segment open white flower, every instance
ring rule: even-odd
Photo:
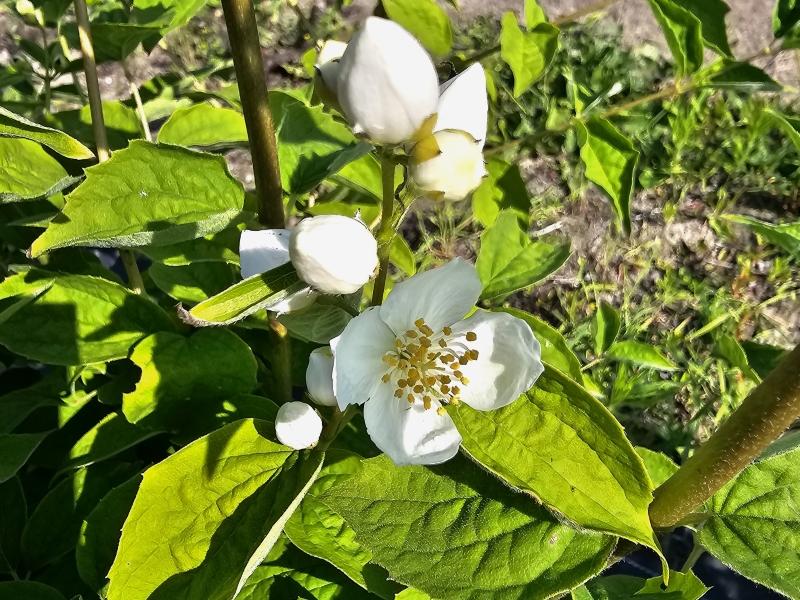
[[[281,443],[294,449],[300,450],[315,446],[319,440],[323,426],[321,418],[314,408],[302,402],[293,401],[280,405],[275,420],[275,426],[276,436]]]
[[[411,140],[436,113],[439,96],[436,70],[430,57],[418,41],[406,30],[392,21],[370,16],[359,31],[353,36],[339,62],[337,89],[338,101],[356,133],[365,135],[375,142],[383,144],[398,144]]]
[[[371,439],[397,464],[438,464],[457,454],[461,438],[444,406],[463,402],[478,410],[493,410],[511,403],[532,386],[543,370],[538,342],[525,322],[506,313],[496,313],[479,310],[465,319],[479,298],[482,287],[474,267],[461,259],[456,259],[441,267],[419,274],[395,286],[382,306],[371,308],[350,321],[342,334],[330,342],[334,355],[334,390],[340,408],[364,403],[364,417]]]
[[[441,85],[438,106],[438,116],[434,132],[445,130],[459,130],[467,132],[477,141],[482,149],[486,138],[488,117],[488,100],[486,88],[486,79],[484,69],[480,63],[474,63],[464,71]]]
[[[291,231],[287,229],[270,229],[266,230],[246,230],[242,232],[239,246],[241,273],[244,279],[273,269],[290,262],[289,245]],[[278,314],[300,310],[315,302],[318,294],[309,287],[292,294],[271,309]]]
[[[320,405],[329,406],[336,406],[336,401],[333,388],[333,369],[334,363],[333,356],[330,346],[325,346],[314,350],[310,353],[308,366],[306,372],[306,383],[309,395],[313,401]]]

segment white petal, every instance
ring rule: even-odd
[[[412,138],[426,120],[437,111],[438,99],[438,78],[431,58],[420,44],[410,33],[394,22],[376,17],[369,17],[361,28],[353,37],[340,61],[338,77],[338,98],[346,116],[355,130],[363,132],[373,141],[384,144],[399,144]]]
[[[396,465],[423,464],[437,464],[447,461],[457,453],[462,439],[450,416],[446,414],[440,416],[437,411],[440,405],[435,400],[429,409],[425,410],[420,402],[411,405],[404,399],[396,399],[392,393],[393,388],[387,384],[382,384],[380,393],[364,406],[364,417],[369,435],[378,448],[385,452]]]
[[[474,266],[459,257],[442,266],[416,275],[395,285],[380,309],[381,318],[398,335],[409,329],[413,329],[415,321],[421,318],[436,332],[462,319],[472,308],[479,298],[482,286]]]
[[[241,270],[242,277],[245,278],[268,271],[289,262],[289,241],[291,232],[287,229],[246,230],[241,233],[239,249]]]
[[[301,310],[309,306],[315,302],[319,295],[308,287],[290,295],[285,299],[272,306],[271,310],[279,315]]]
[[[306,384],[310,397],[318,404],[328,406],[336,406],[336,401],[333,386],[333,367],[334,363],[332,351],[329,346],[325,346],[312,351],[309,357],[309,361],[306,372]]]
[[[319,439],[322,429],[322,422],[318,413],[309,404],[294,401],[283,404],[278,410],[275,421],[276,436],[281,443],[294,449],[303,449],[315,446]]]
[[[479,351],[479,358],[459,368],[468,379],[468,384],[461,386],[460,399],[473,408],[484,411],[500,408],[513,402],[523,393],[531,388],[544,370],[540,357],[540,345],[527,324],[522,320],[506,313],[497,313],[480,310],[469,318],[453,326],[453,335],[448,342],[449,348],[463,346]],[[469,331],[477,333],[477,341],[467,341],[465,335]]]
[[[381,360],[384,354],[392,350],[395,337],[393,333],[382,320],[378,308],[370,308],[348,322],[342,334],[330,342],[334,357],[333,383],[335,396],[342,411],[350,404],[361,404],[373,396],[381,382],[381,378],[388,366]]]
[[[315,67],[319,72],[325,85],[335,94],[338,84],[338,75],[340,67],[339,60],[343,54],[347,47],[347,43],[333,40],[328,40],[322,46],[318,54]]]
[[[487,133],[488,103],[485,73],[480,63],[475,63],[460,74],[441,85],[437,121],[435,131],[449,129],[465,131],[478,141],[482,150]]]
[[[436,156],[418,162],[413,153],[409,166],[409,174],[418,188],[428,192],[438,192],[444,195],[442,199],[456,201],[464,199],[481,184],[486,171],[481,146],[469,134],[459,130],[443,130],[433,134],[441,153]]]

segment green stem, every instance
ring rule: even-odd
[[[123,71],[128,81],[130,90],[136,106],[136,112],[141,124],[145,138],[149,142],[153,142],[152,135],[144,108],[141,96],[137,85],[126,61],[122,61]]]
[[[358,410],[354,405],[349,405],[344,412],[340,411],[338,407],[334,407],[332,415],[322,432],[317,447],[318,451],[325,451],[336,438],[343,429],[346,424],[357,414]]]
[[[800,344],[753,390],[743,403],[728,419],[681,467],[674,475],[656,490],[654,500],[650,507],[650,517],[654,527],[658,529],[670,529],[692,513],[717,491],[753,461],[800,416]]]
[[[693,534],[693,546],[691,551],[680,571],[684,573],[689,572],[695,565],[705,552],[705,548],[699,543],[698,544],[697,536]]]
[[[127,250],[121,249],[119,252],[121,261],[125,270],[129,286],[136,294],[143,294],[145,290],[145,286],[140,272],[137,265],[135,256],[132,250]]]
[[[229,37],[253,163],[259,220],[264,227],[281,228],[285,227],[285,217],[277,147],[272,116],[269,106],[264,67],[252,0],[221,0]]]
[[[269,396],[276,400],[280,405],[292,400],[291,355],[290,337],[285,326],[274,318],[269,320],[271,343],[269,348],[272,376],[272,387],[267,391]]]
[[[377,235],[379,266],[379,272],[374,283],[372,301],[372,305],[378,305],[382,303],[388,271],[391,242],[394,234],[393,225],[394,191],[394,179],[395,165],[389,152],[385,149],[381,154],[382,192],[382,204],[381,219]]]

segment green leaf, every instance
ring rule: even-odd
[[[185,146],[208,147],[221,147],[248,143],[248,138],[243,115],[237,110],[215,106],[209,103],[202,103],[176,110],[162,126],[158,134],[158,142]]]
[[[734,57],[727,38],[725,18],[730,9],[723,0],[673,0],[673,2],[696,17],[701,22],[701,35],[706,46],[726,57]]]
[[[718,70],[712,73],[709,78],[709,87],[720,89],[727,89],[751,91],[779,92],[784,88],[763,70],[751,64],[731,61],[723,61]]]
[[[797,0],[777,0],[775,4],[773,15],[773,31],[776,38],[783,38],[790,34],[794,34],[797,23],[800,21],[800,2]]]
[[[125,148],[131,140],[143,137],[141,122],[134,110],[118,101],[103,101],[102,109],[109,145],[112,150]],[[46,121],[51,125],[79,139],[88,141],[93,140],[92,121],[90,107],[87,103],[82,108],[57,112],[46,115]]]
[[[750,366],[748,360],[747,355],[739,342],[733,335],[722,333],[718,330],[713,334],[714,342],[713,349],[715,353],[723,358],[732,366],[739,369],[743,375],[758,383],[760,382],[760,377]]]
[[[560,523],[529,498],[499,485],[480,469],[460,456],[433,468],[417,466],[397,467],[385,456],[363,461],[359,471],[325,491],[321,498],[330,508],[341,515],[356,534],[356,539],[373,553],[375,562],[385,567],[392,578],[440,598],[457,598],[467,600],[544,599],[566,591],[602,570],[614,543],[613,539],[597,534],[581,533]]]
[[[151,21],[162,21],[165,13],[169,18],[162,27],[162,34],[185,24],[203,7],[207,4],[208,0],[133,0],[132,4],[134,11],[147,16],[145,17],[139,17],[140,22]]]
[[[5,482],[15,476],[18,470],[22,468],[30,456],[48,433],[17,433],[15,434],[0,434],[0,484]]]
[[[77,178],[70,177],[61,165],[43,150],[39,144],[22,138],[0,138],[0,203],[35,199],[55,194],[75,182]]]
[[[105,463],[78,470],[50,489],[33,512],[25,527],[22,539],[22,551],[25,564],[33,570],[53,562],[68,553],[74,551],[80,533],[82,522],[102,498],[109,490],[130,478],[137,469],[125,463]]]
[[[526,28],[530,31],[540,24],[548,22],[547,16],[536,0],[524,0],[524,15]]]
[[[531,203],[526,185],[521,176],[518,166],[510,164],[498,158],[492,157],[487,162],[486,167],[488,175],[473,193],[472,198],[472,210],[477,220],[485,227],[490,227],[494,223],[501,211],[506,210],[515,213],[522,227],[527,227]]]
[[[280,302],[290,295],[306,288],[306,284],[299,279],[291,263],[286,264],[261,274],[252,276],[236,284],[224,291],[198,304],[189,311],[180,315],[191,324],[197,326],[221,325],[235,322],[261,309],[268,309]]]
[[[560,268],[569,257],[570,251],[568,243],[551,243],[541,240],[531,241],[526,233],[520,229],[517,217],[511,211],[503,211],[497,218],[494,224],[482,234],[480,252],[476,262],[476,267],[483,286],[481,298],[486,299],[506,295],[529,286],[545,278]]]
[[[332,339],[340,334],[352,317],[348,312],[336,306],[320,302],[316,302],[307,308],[299,311],[294,311],[281,315],[278,319],[288,330],[292,336],[312,343],[327,344]]]
[[[0,106],[0,137],[22,138],[37,142],[48,147],[66,157],[79,160],[94,158],[92,151],[77,140],[58,130],[43,126],[33,122]]]
[[[218,424],[216,416],[222,401],[234,395],[251,393],[256,384],[257,363],[249,346],[230,330],[213,328],[197,330],[189,337],[166,332],[151,335],[137,344],[129,358],[141,369],[141,376],[133,392],[123,395],[122,410],[129,422],[138,424],[147,429],[205,433]]]
[[[741,344],[747,356],[748,363],[760,377],[764,378],[776,367],[785,355],[787,351],[782,348],[771,346],[750,341],[746,341]]]
[[[141,475],[137,475],[108,492],[83,521],[76,550],[77,569],[83,581],[95,591],[99,591],[106,583],[106,576],[114,560],[123,525],[133,503],[141,481]]]
[[[102,419],[78,440],[69,452],[69,458],[65,463],[64,468],[72,468],[89,465],[112,457],[152,437],[158,433],[140,428],[127,422],[122,416],[116,413],[111,413]]]
[[[606,352],[607,357],[614,360],[634,364],[639,366],[668,371],[673,371],[679,369],[675,364],[661,353],[659,349],[652,345],[631,340],[622,340],[614,343]]]
[[[382,4],[389,18],[402,26],[418,39],[423,46],[433,55],[439,57],[447,56],[451,52],[453,41],[452,25],[446,11],[434,0],[382,0]]]
[[[601,188],[609,198],[622,231],[627,235],[631,231],[630,212],[630,203],[634,188],[636,167],[639,159],[639,153],[628,138],[623,135],[611,122],[603,119],[593,118],[584,123],[580,122],[576,124],[579,140],[581,158],[585,166],[587,178]]]
[[[138,48],[141,43],[160,39],[160,29],[158,25],[144,25],[136,23],[101,22],[92,22],[91,27],[92,40],[97,62],[123,61]],[[72,26],[66,30],[66,36],[73,46],[79,47],[77,27]]]
[[[235,596],[275,543],[285,522],[317,475],[322,463],[322,453],[297,453],[264,437],[271,427],[261,421],[243,420],[229,425],[192,443],[146,471],[132,508],[123,528],[116,559],[109,572],[108,600],[193,600],[200,597],[210,600],[229,600]]]
[[[57,590],[45,584],[34,581],[6,581],[0,583],[0,600],[65,600],[64,596]]]
[[[794,257],[800,257],[800,221],[780,224],[773,224],[751,217],[744,215],[722,215],[726,220],[746,226],[755,233],[762,237],[768,242],[784,250]]]
[[[320,498],[325,492],[338,482],[344,481],[359,469],[362,460],[357,456],[340,450],[330,451],[325,466],[296,511],[287,522],[284,531],[291,541],[302,551],[326,561],[338,568],[350,578],[364,588],[381,597],[391,599],[399,586],[386,580],[386,570],[372,563],[372,553],[356,541],[356,535],[341,516],[329,508]]]
[[[31,386],[17,390],[0,396],[0,433],[10,433],[31,414],[39,408],[59,405],[60,387],[54,376],[43,380]]]
[[[189,304],[195,304],[223,291],[237,282],[238,278],[238,270],[224,262],[198,262],[192,264],[177,266],[167,266],[157,263],[151,265],[147,272],[157,287],[176,300]]]
[[[10,277],[0,284],[0,302],[9,296],[27,302],[4,320],[0,318],[0,343],[16,353],[48,364],[63,365],[75,365],[99,362],[126,357],[131,346],[150,333],[173,330],[174,326],[164,311],[154,303],[116,283],[97,277],[82,275],[59,275],[33,270],[27,273]],[[44,286],[44,292],[35,293]]]
[[[579,526],[623,537],[658,549],[648,515],[648,506],[652,499],[652,489],[642,461],[628,441],[621,426],[604,406],[573,381],[556,371],[547,368],[534,388],[507,407],[492,412],[481,412],[462,406],[450,412],[463,438],[462,447],[476,461],[514,487],[532,495]]]
[[[657,488],[674,474],[678,469],[678,465],[662,452],[658,452],[642,447],[638,446],[634,448],[643,461],[654,487]]]
[[[177,147],[156,145],[136,140],[127,149],[114,153],[110,160],[86,170],[86,180],[67,197],[66,206],[30,248],[33,258],[53,249],[74,246],[127,247],[147,245],[166,245],[201,237],[224,229],[242,218],[244,194],[241,184],[230,175],[222,157],[192,151]]]
[[[676,70],[679,75],[686,75],[696,72],[703,64],[703,34],[701,20],[691,12],[679,4],[677,0],[648,0],[656,19],[661,27],[676,64]]]
[[[519,26],[516,15],[510,11],[503,14],[501,22],[502,27],[500,36],[501,58],[510,68],[514,77],[513,96],[518,97],[528,89],[534,82],[540,78],[550,63],[558,46],[559,29],[548,23],[540,23],[530,31],[523,31]]]
[[[4,515],[0,523],[0,573],[9,574],[16,570],[18,564],[20,540],[27,517],[27,505],[23,488],[18,478],[13,478],[0,485],[0,514]]]
[[[541,360],[549,366],[554,367],[580,384],[583,380],[580,362],[570,348],[562,335],[554,328],[541,319],[524,311],[511,308],[503,308],[498,310],[508,313],[523,320],[529,325],[541,347]]]
[[[204,262],[224,262],[229,264],[238,265],[239,261],[238,249],[241,232],[234,227],[208,236],[171,245],[158,247],[152,246],[142,248],[142,252],[152,260],[167,266],[184,266]]]
[[[599,355],[606,351],[615,341],[620,329],[621,323],[620,317],[618,311],[611,305],[604,301],[600,301],[594,319],[593,326],[595,354]]]
[[[413,276],[416,272],[416,261],[413,253],[405,239],[398,233],[392,239],[390,250],[390,261],[408,276]]]
[[[800,598],[800,514],[797,509],[800,504],[800,450],[792,450],[757,462],[747,468],[712,497],[706,509],[712,515],[699,532],[699,540],[713,555],[743,575],[794,599]]]
[[[349,163],[366,155],[372,149],[369,144],[357,141],[348,127],[337,121],[319,105],[311,107],[284,92],[271,92],[270,103],[275,119],[282,187],[289,194],[301,194],[310,191],[325,179],[332,176]]]
[[[704,596],[708,589],[692,572],[684,573],[671,570],[668,585],[664,586],[661,578],[642,579],[626,575],[615,575],[598,578],[587,583],[583,588],[589,596],[581,596],[573,592],[573,598],[585,600],[698,600]]]

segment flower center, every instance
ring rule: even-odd
[[[382,378],[383,383],[391,383],[395,387],[394,396],[413,405],[417,400],[421,401],[426,410],[430,408],[434,399],[443,404],[457,405],[460,401],[461,385],[467,385],[469,381],[460,368],[477,359],[479,355],[477,350],[470,348],[463,342],[450,339],[453,330],[449,327],[444,327],[436,334],[421,317],[415,321],[415,328],[407,331],[395,339],[394,348],[383,356],[382,360],[388,367]],[[473,331],[467,331],[464,337],[469,342],[477,341],[477,334]],[[439,407],[438,414],[444,414],[445,408]]]

